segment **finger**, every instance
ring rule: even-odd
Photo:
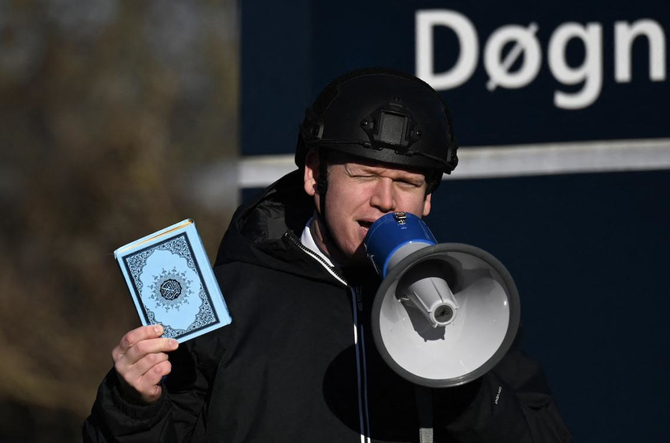
[[[112,351],[112,357],[115,362],[137,343],[144,340],[160,337],[163,332],[163,329],[161,325],[152,325],[148,326],[143,326],[130,331],[124,335],[117,346]]]
[[[139,399],[146,403],[153,403],[160,398],[162,391],[161,379],[171,372],[171,366],[168,360],[154,367],[142,377],[135,379],[131,385],[124,381],[121,388],[128,398]]]
[[[143,340],[137,343],[124,354],[123,358],[130,364],[134,364],[145,357],[148,354],[168,352],[178,349],[178,343],[175,339],[161,338],[156,339],[151,339]]]
[[[164,331],[163,327],[160,325],[152,325],[148,326],[144,326],[133,330],[124,335],[117,346],[112,351],[112,357],[115,362],[122,357],[139,342],[146,340],[154,339],[160,337]]]
[[[131,348],[137,343],[143,340],[151,339],[160,337],[163,334],[164,330],[162,326],[158,324],[155,325],[143,326],[130,331],[126,334],[124,336],[119,343],[118,347],[122,354]]]
[[[125,360],[120,360],[115,366],[116,371],[128,384],[133,385],[137,384],[137,380],[142,377],[154,367],[169,359],[168,358],[168,354],[160,352],[162,353],[154,353],[148,354],[139,360],[135,364],[129,365],[125,365]]]
[[[115,365],[128,366],[132,366],[149,354],[154,354],[168,352],[172,351],[178,348],[178,343],[175,339],[161,338],[153,338],[139,341],[118,358],[115,362]]]
[[[147,402],[150,403],[157,401],[160,397],[162,390],[162,386],[160,383],[164,376],[168,375],[171,371],[171,363],[166,360],[154,366],[139,379],[138,391],[142,399]]]

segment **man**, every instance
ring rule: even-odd
[[[381,69],[366,69],[344,75],[326,87],[309,110],[301,126],[295,161],[300,169],[285,176],[236,212],[221,245],[214,269],[234,320],[231,325],[186,343],[178,349],[174,341],[161,338],[160,327],[141,327],[126,334],[113,352],[115,367],[102,383],[93,410],[84,427],[84,441],[239,442],[265,441],[370,442],[456,441],[461,442],[560,442],[571,441],[538,367],[514,346],[495,369],[463,387],[429,390],[429,414],[417,406],[416,387],[393,372],[380,357],[370,337],[370,308],[379,280],[365,255],[363,240],[371,223],[388,212],[403,211],[422,216],[430,214],[432,194],[444,173],[450,173],[457,164],[457,148],[448,111],[437,94],[425,83],[407,74]],[[420,431],[428,414],[435,435]]]

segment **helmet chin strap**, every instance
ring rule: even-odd
[[[332,238],[326,218],[326,196],[328,185],[327,174],[328,176],[328,155],[327,150],[323,149],[318,152],[319,159],[318,172],[316,191],[319,196],[319,207],[315,209],[315,213],[318,220],[316,220],[319,226],[319,232],[320,240],[329,256],[332,254],[331,247],[337,247]],[[333,260],[332,255],[330,259]]]
[[[325,216],[326,212],[326,196],[328,185],[328,151],[324,149],[320,149],[318,153],[319,157],[319,173],[317,181],[317,193],[319,194],[320,204],[320,208],[317,212],[321,219],[324,228],[328,229]]]

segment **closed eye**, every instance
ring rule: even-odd
[[[423,184],[423,182],[408,180],[397,180],[396,182],[400,184],[401,186],[411,188],[417,187],[421,187]]]
[[[352,175],[352,178],[355,178],[361,180],[370,180],[375,178],[378,176],[372,175]]]

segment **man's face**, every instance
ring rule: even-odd
[[[367,262],[363,241],[372,222],[389,212],[402,211],[409,212],[419,216],[426,216],[430,211],[431,195],[426,195],[426,180],[422,173],[400,169],[399,167],[349,158],[333,162],[328,169],[328,184],[325,201],[325,216],[329,230],[326,232],[320,224],[315,231],[315,239],[333,259],[343,264]],[[305,173],[305,189],[308,194],[315,197],[316,208],[321,212],[322,197],[316,192],[316,185],[319,173],[318,155],[312,151],[308,156]]]

